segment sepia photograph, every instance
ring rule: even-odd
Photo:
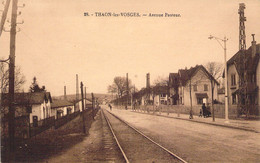
[[[256,163],[260,161],[260,0],[144,0],[138,1],[118,0],[0,0],[0,103],[1,153],[0,162],[14,163],[18,162],[75,163],[125,163],[169,163],[173,162],[194,163]]]

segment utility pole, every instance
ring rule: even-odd
[[[151,94],[150,89],[150,73],[147,73],[146,76],[146,83],[147,93],[146,98],[145,111],[147,108],[148,103],[149,105],[150,97],[150,92]],[[153,102],[154,104],[154,101]]]
[[[0,29],[0,36],[1,36],[4,26],[8,11],[10,3],[11,0],[6,0],[5,6],[4,9],[1,20]]]
[[[126,73],[126,85],[127,89],[126,87],[127,91],[126,89],[127,96],[126,105],[126,110],[128,106],[129,94],[129,88],[128,77],[128,73]]]
[[[91,93],[92,99],[92,117],[94,121],[94,114],[95,100],[94,95],[95,94]]]
[[[66,86],[64,86],[64,100],[67,100],[66,91]]]
[[[245,50],[246,48],[246,40],[245,29],[245,25],[246,17],[244,15],[245,4],[244,3],[240,3],[239,6],[238,12],[239,16],[239,50]]]
[[[82,112],[83,126],[83,133],[86,134],[85,123],[85,121],[84,112],[85,114],[84,110],[85,112],[84,105],[84,99],[83,88],[83,84],[81,81],[80,85],[81,83],[81,94],[82,100],[81,98],[82,104]]]
[[[78,78],[78,74],[76,74],[76,110],[79,110],[79,107],[77,103],[78,103],[79,99],[79,87]]]
[[[211,35],[207,38],[211,39],[215,39],[220,45],[224,50],[224,58],[225,72],[225,76],[224,81],[225,79],[224,83],[225,81],[225,123],[229,123],[228,114],[228,82],[227,69],[226,54],[227,49],[226,47],[226,43],[228,40],[225,35],[224,39],[221,39]],[[220,40],[224,42],[224,46],[218,41]]]
[[[191,78],[192,78],[189,74],[189,79],[190,77],[189,82],[189,86],[190,100],[190,104],[191,106],[189,119],[193,119],[193,111],[192,108],[193,110],[192,105],[192,98],[191,91],[192,87],[191,89],[192,85]]]
[[[9,60],[10,58],[9,65],[9,116],[8,120],[9,132],[9,139],[10,155],[10,159],[13,159],[14,157],[15,145],[15,117],[14,98],[14,92],[15,68],[15,50],[16,34],[16,30],[17,12],[17,0],[13,0],[12,7],[11,27],[10,40],[10,53]]]
[[[239,64],[238,62],[239,68],[239,90],[243,90],[238,94],[239,98],[238,102],[239,106],[239,109],[241,109],[242,113],[245,113],[247,118],[249,114],[249,108],[248,81],[248,76],[247,61],[245,52],[246,50],[246,44],[245,25],[246,18],[244,15],[244,9],[246,8],[244,3],[240,3],[239,6],[238,12],[239,16],[239,51],[243,52],[242,53],[239,58]]]
[[[214,89],[215,85],[213,84],[215,84],[213,79],[211,79],[210,83],[211,81],[211,96],[212,102],[211,101],[212,112],[212,121],[215,122],[215,114],[214,101],[213,99],[214,95]]]
[[[226,43],[228,39],[227,39],[225,35],[223,42],[224,42],[224,54],[225,70],[225,123],[229,123],[228,112],[228,83],[227,68],[226,53],[227,49],[226,47]]]
[[[86,91],[86,87],[84,87],[85,95],[85,109],[87,105],[87,98]]]

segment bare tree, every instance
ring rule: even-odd
[[[211,104],[212,108],[212,113],[213,121],[215,121],[214,107],[213,103],[214,105],[214,92],[216,80],[219,80],[221,78],[223,70],[223,64],[215,62],[209,62],[205,65],[205,69],[206,68],[208,72],[212,77],[208,78],[210,79],[211,86],[212,102]]]
[[[116,93],[117,93],[117,88],[115,84],[111,84],[113,85],[109,85],[107,89],[108,91],[108,93],[113,93],[111,94]]]
[[[127,86],[126,77],[122,77],[118,76],[116,77],[115,77],[113,82],[112,84],[108,86],[108,92],[111,93],[117,93],[119,97],[119,98],[126,94],[127,90]],[[129,89],[130,92],[133,88],[134,90],[134,86],[132,84],[130,79],[128,79]]]
[[[214,62],[208,62],[205,66],[205,67],[209,73],[211,75],[218,81],[221,79],[224,68],[222,63]]]
[[[169,82],[169,78],[168,77],[158,76],[153,82],[154,85],[157,86],[168,86]]]
[[[6,93],[8,92],[9,80],[9,74],[8,65],[6,63],[2,62],[0,62],[0,88],[2,93]],[[21,91],[21,89],[23,85],[26,81],[25,76],[23,75],[20,67],[15,67],[15,92],[17,92]]]

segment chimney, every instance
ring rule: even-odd
[[[147,73],[146,78],[146,87],[149,88],[150,88],[150,73]]]
[[[252,58],[254,58],[256,54],[256,42],[254,36],[256,34],[252,34],[253,41],[251,42],[252,44]]]
[[[66,91],[66,86],[64,86],[64,99],[67,100]]]

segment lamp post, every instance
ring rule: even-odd
[[[215,39],[220,45],[224,50],[224,57],[225,73],[225,80],[224,78],[225,82],[225,122],[227,123],[229,122],[228,115],[228,93],[227,95],[228,87],[227,89],[228,83],[227,68],[226,56],[226,52],[227,48],[226,47],[226,43],[228,39],[227,39],[225,35],[224,39],[221,39],[211,35],[207,38],[211,39]],[[219,42],[222,41],[224,42],[224,46]]]

